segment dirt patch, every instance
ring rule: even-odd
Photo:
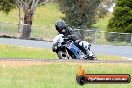
[[[62,64],[75,65],[86,65],[90,63],[86,63],[72,62],[50,62],[36,61],[16,61],[4,60],[0,60],[0,66],[5,67],[21,67],[34,66],[43,65],[56,64]]]
[[[7,61],[1,60],[0,62],[0,66],[5,67],[23,67],[37,65],[42,65],[51,64],[51,62],[47,62],[35,61]]]
[[[0,66],[5,67],[23,67],[32,66],[41,65],[56,64],[61,64],[76,65],[84,65],[95,64],[93,63],[98,64],[96,63],[100,64],[104,64],[107,63],[105,64],[110,63],[115,64],[119,63],[123,63],[124,65],[124,63],[128,64],[132,64],[132,61],[127,61],[129,60],[125,61],[107,61],[109,60],[105,61],[106,60],[102,61],[101,60],[93,61],[82,61],[70,60],[72,61],[68,60],[41,60],[43,61],[39,60],[31,60],[33,59],[28,60],[24,60],[18,59],[19,60],[15,59],[10,59],[12,60],[8,59],[6,60],[0,60]]]

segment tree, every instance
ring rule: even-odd
[[[112,7],[115,2],[115,0],[100,0],[101,3],[100,4],[98,10],[98,16],[97,14],[98,18],[100,18],[105,17],[108,12],[109,12],[108,9]]]
[[[117,3],[117,4],[114,11],[113,15],[114,15],[110,20],[108,26],[107,32],[117,32],[128,33],[132,33],[132,1],[130,0],[118,0]]]
[[[96,12],[97,8],[99,5],[100,1],[98,0],[59,0],[60,9],[65,15],[65,17],[63,19],[69,24],[74,27],[85,26],[90,28],[92,24],[94,24],[96,21]]]
[[[18,0],[19,14],[20,12],[19,16],[20,18],[19,17],[20,21],[19,23],[22,23],[22,16],[20,16],[22,14],[20,13],[22,10],[20,9],[23,9],[24,17],[24,22],[23,29],[21,37],[23,39],[28,39],[30,37],[31,29],[32,22],[34,14],[35,14],[36,8],[38,6],[46,3],[51,0]]]
[[[19,25],[18,29],[19,27],[19,32],[23,31],[22,32],[21,38],[24,39],[28,39],[30,37],[31,29],[32,22],[34,14],[35,14],[35,9],[36,11],[37,6],[44,4],[50,1],[51,0],[16,0],[18,1],[14,0],[1,0],[0,3],[0,10],[1,10],[7,14],[14,8],[18,6],[19,10]],[[23,22],[24,24],[22,28],[22,26]],[[23,21],[24,19],[24,23]]]
[[[16,1],[18,1],[17,6],[18,4],[19,14],[19,19],[18,32],[20,32],[21,33],[23,29],[23,18],[22,14],[23,10],[22,7],[23,7],[22,3],[18,0]]]
[[[106,31],[107,31],[106,33],[107,34],[106,39],[109,41],[113,41],[117,40],[116,41],[118,40],[120,42],[124,41],[128,42],[132,39],[131,38],[130,36],[132,35],[125,35],[127,36],[117,34],[113,34],[107,33],[107,32],[112,32],[127,33],[132,33],[132,1],[130,0],[118,0],[114,11],[113,16],[109,21],[109,23],[107,27],[108,27]]]

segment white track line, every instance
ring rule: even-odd
[[[132,61],[132,58],[122,57],[120,58],[125,59]]]

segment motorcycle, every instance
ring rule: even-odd
[[[78,44],[83,47],[87,50],[88,54],[89,55],[85,55],[83,51],[77,47],[73,41],[69,38],[64,38],[64,35],[62,34],[60,34],[56,36],[53,40],[53,44],[52,48],[53,52],[56,52],[60,60],[61,59],[71,59],[69,58],[76,59],[84,59],[95,60],[96,58],[95,54],[94,54],[90,48],[91,45],[87,42],[86,41],[82,41]]]

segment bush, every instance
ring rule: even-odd
[[[115,6],[114,14],[113,12],[114,17],[113,17],[109,20],[109,24],[108,24],[106,32],[107,32],[106,35],[107,35],[106,38],[108,41],[116,41],[114,40],[121,41],[125,41],[129,42],[131,37],[130,36],[129,34],[128,36],[117,34],[118,35],[114,34],[116,35],[110,34],[108,34],[108,32],[112,32],[127,33],[132,33],[132,1],[130,0],[118,0],[117,3],[116,8]]]

